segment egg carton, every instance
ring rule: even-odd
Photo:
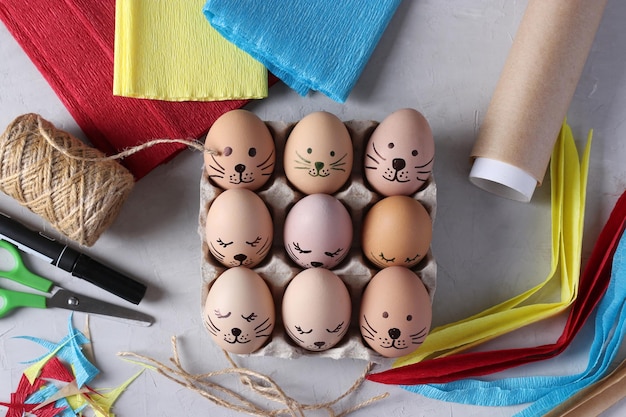
[[[361,337],[358,318],[362,292],[369,281],[379,270],[362,255],[360,239],[362,219],[369,208],[384,197],[371,190],[365,183],[363,172],[364,150],[369,138],[379,123],[375,121],[356,121],[344,122],[350,134],[354,150],[354,163],[350,179],[334,196],[346,206],[352,218],[354,232],[352,245],[349,255],[332,271],[343,280],[349,291],[352,304],[351,324],[343,340],[330,349],[319,352],[306,350],[295,344],[285,332],[280,314],[283,294],[287,285],[302,269],[290,259],[284,248],[283,235],[284,220],[290,208],[305,195],[290,185],[284,174],[283,163],[284,145],[296,122],[285,122],[265,121],[276,144],[276,164],[273,176],[257,193],[269,208],[273,220],[274,234],[273,247],[263,262],[253,269],[265,280],[271,291],[276,309],[276,322],[271,338],[263,347],[247,356],[267,356],[292,359],[303,356],[358,359],[383,364],[390,361],[368,347]],[[226,269],[210,254],[205,235],[205,221],[211,203],[223,190],[211,183],[203,169],[200,184],[200,195],[199,232],[202,242],[201,274],[202,278],[201,313],[211,285]],[[412,269],[422,280],[432,301],[436,287],[436,262],[430,248],[423,260]],[[436,215],[436,184],[432,174],[419,191],[411,196],[425,207],[434,223]]]

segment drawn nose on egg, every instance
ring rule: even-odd
[[[405,160],[401,158],[396,158],[392,160],[392,165],[395,170],[401,170],[405,168],[406,164]]]
[[[247,255],[243,254],[244,253],[239,253],[234,256],[234,259],[242,264],[247,258]]]
[[[401,331],[397,328],[392,328],[388,330],[389,337],[394,340],[399,338],[401,334]]]
[[[235,166],[235,170],[237,173],[241,173],[245,171],[246,170],[246,166],[243,164],[238,164]]]
[[[241,329],[235,327],[231,329],[231,333],[236,337],[240,335],[242,333]]]
[[[323,341],[317,341],[319,342],[314,342],[314,345],[318,348],[322,348],[325,344],[325,342]]]
[[[311,264],[311,266],[316,268],[324,266],[323,265],[323,263],[321,262],[316,261],[312,261]]]

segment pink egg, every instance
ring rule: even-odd
[[[425,117],[417,110],[406,108],[397,111],[389,115],[380,123],[372,134],[366,146],[364,161],[365,176],[372,189],[385,196],[400,195],[410,195],[418,191],[431,175],[434,160],[435,148],[432,131]]]
[[[353,228],[350,214],[343,204],[336,198],[326,194],[312,194],[303,198],[294,205],[288,213],[284,225],[284,240],[285,248],[291,259],[304,268],[319,267],[330,269],[336,266],[347,256],[352,242]]]

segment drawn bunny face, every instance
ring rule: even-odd
[[[365,289],[362,298],[359,318],[361,334],[366,343],[374,350],[385,357],[397,357],[409,354],[417,349],[423,342],[429,333],[432,317],[432,308],[429,295],[422,282],[416,274],[407,268],[399,266],[392,266],[379,271],[371,280]]]
[[[368,141],[365,151],[364,165],[366,178],[371,186],[379,193],[385,196],[400,195],[410,195],[418,191],[431,175],[433,167],[435,149],[433,137],[430,126],[422,114],[413,109],[401,109],[391,114],[378,125]]]
[[[227,270],[212,283],[206,299],[203,314],[204,325],[217,345],[230,352],[243,354],[252,353],[263,345],[271,336],[275,322],[275,312],[273,299],[269,288],[263,279],[254,271],[243,267],[236,267]]]
[[[341,188],[349,178],[352,170],[353,158],[353,150],[350,135],[344,124],[335,116],[326,112],[315,112],[306,116],[298,122],[290,134],[285,145],[284,158],[284,164],[285,174],[290,182],[303,193],[308,194],[323,193],[332,194]]]
[[[353,227],[349,212],[339,200],[332,196],[325,194],[313,194],[305,197],[298,201],[287,214],[284,227],[284,242],[287,253],[296,263],[305,268],[318,267],[331,269],[337,266],[349,253],[353,235]]]
[[[270,132],[266,125],[254,114],[246,110],[238,109],[224,114],[213,125],[207,135],[205,142],[205,148],[211,151],[206,153],[204,157],[206,171],[208,176],[215,184],[224,189],[241,188],[256,190],[265,184],[273,173],[275,162],[275,144]]]
[[[319,268],[305,270],[296,275],[286,288],[283,298],[282,309],[283,322],[287,333],[296,344],[308,350],[315,351],[324,351],[334,346],[342,340],[349,327],[351,312],[351,302],[349,293],[345,285],[338,276],[328,270]]]

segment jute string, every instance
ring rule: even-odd
[[[152,358],[131,352],[119,352],[119,356],[127,358],[133,358],[145,366],[154,368],[156,372],[176,383],[196,393],[215,404],[237,412],[255,416],[266,417],[283,416],[304,417],[306,411],[326,411],[330,417],[341,417],[388,397],[389,393],[380,394],[347,409],[337,412],[333,408],[342,400],[357,391],[364,381],[371,368],[372,364],[368,364],[362,375],[357,379],[349,389],[332,401],[314,404],[304,404],[289,396],[270,376],[245,368],[239,367],[227,352],[223,351],[230,367],[217,371],[201,374],[192,374],[185,370],[181,364],[176,337],[172,337],[172,343],[173,357],[169,359],[173,366],[169,366]],[[241,384],[255,394],[265,399],[278,404],[278,408],[266,408],[253,402],[243,394],[212,381],[215,378],[228,375],[238,376]]]
[[[109,156],[96,149],[85,144],[70,134],[57,128],[39,115],[31,113],[19,116],[12,121],[0,137],[0,190],[45,219],[56,229],[70,239],[87,246],[93,245],[99,237],[114,221],[134,185],[134,177],[128,170],[116,161],[150,147],[165,143],[180,143],[204,152],[217,153],[211,150],[205,150],[201,142],[191,139],[156,139]]]

